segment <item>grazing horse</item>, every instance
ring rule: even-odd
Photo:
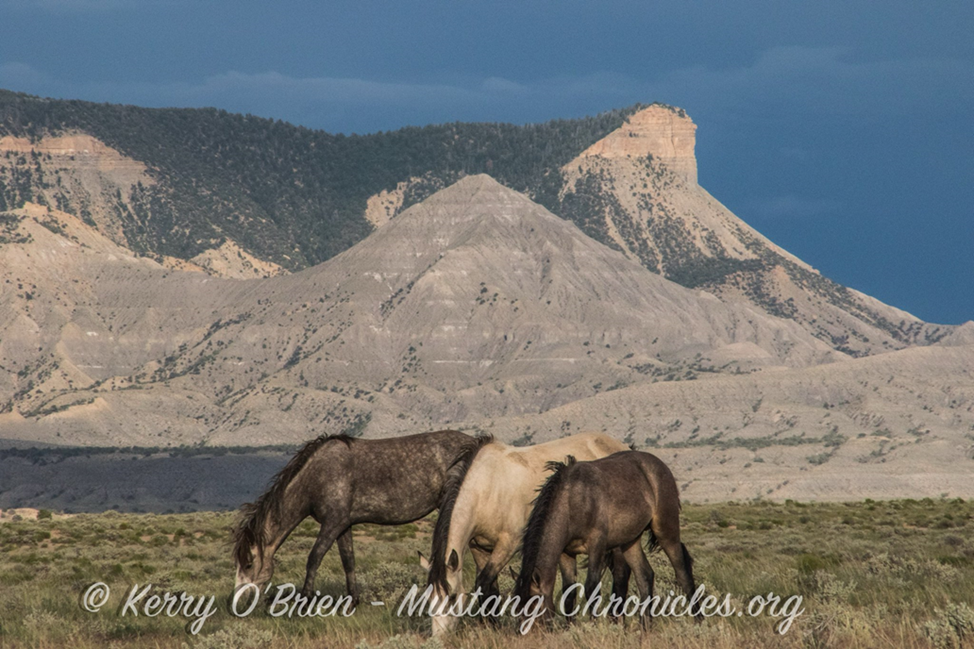
[[[538,496],[525,529],[522,546],[522,568],[514,592],[523,598],[540,595],[544,597],[546,617],[553,615],[552,598],[556,567],[564,554],[574,557],[579,554],[588,554],[589,568],[584,590],[587,602],[600,593],[604,557],[608,550],[619,549],[635,578],[640,598],[644,601],[653,594],[654,574],[640,543],[644,530],[649,532],[650,550],[660,546],[675,570],[677,582],[689,599],[695,590],[691,558],[680,538],[680,505],[677,485],[669,468],[653,454],[626,450],[594,461],[576,462],[574,457],[550,465],[555,472],[547,479]],[[645,629],[649,622],[647,605],[641,621]]]
[[[517,549],[538,488],[543,482],[547,463],[571,455],[585,459],[596,459],[629,448],[626,444],[604,434],[584,433],[533,446],[517,447],[482,439],[479,450],[464,460],[464,466],[451,477],[434,531],[431,562],[423,564],[429,570],[429,583],[433,588],[431,600],[433,635],[452,630],[458,618],[437,609],[452,596],[463,600],[462,569],[465,550],[470,547],[478,572],[474,590],[479,588],[484,597],[497,594],[496,578]],[[562,565],[563,589],[575,581],[575,561],[566,557]]]
[[[423,517],[439,506],[448,477],[462,458],[477,448],[477,439],[456,431],[440,431],[396,438],[369,440],[354,439],[344,435],[322,436],[307,443],[272,480],[268,490],[254,502],[242,506],[240,520],[232,531],[236,572],[235,592],[247,584],[263,585],[271,579],[274,567],[274,554],[292,531],[309,515],[322,525],[307,561],[307,574],[301,594],[313,596],[316,572],[324,555],[337,539],[348,591],[354,603],[359,600],[355,577],[351,526],[360,523],[395,525],[411,522]]]

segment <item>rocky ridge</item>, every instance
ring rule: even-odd
[[[955,327],[928,324],[910,314],[831,281],[813,268],[767,239],[727,209],[698,184],[694,152],[696,127],[687,115],[679,109],[655,105],[633,114],[625,125],[597,143],[562,168],[563,183],[556,212],[579,223],[587,233],[668,278],[688,287],[698,287],[729,301],[744,301],[774,316],[791,319],[840,352],[856,357],[917,345],[931,344],[951,336]]]

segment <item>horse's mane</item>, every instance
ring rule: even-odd
[[[288,486],[315,453],[328,442],[339,441],[347,445],[352,442],[352,438],[344,434],[321,436],[306,443],[270,481],[267,490],[255,502],[242,505],[240,509],[240,518],[231,531],[231,539],[234,546],[233,553],[238,566],[247,563],[251,547],[256,546],[258,550],[258,556],[262,556],[267,541],[264,532],[265,523],[270,516],[279,514],[285,492]]]
[[[437,521],[435,525],[432,539],[431,560],[428,579],[428,583],[446,589],[446,552],[453,510],[461,488],[468,471],[480,449],[494,441],[492,434],[478,435],[472,444],[448,470],[440,505]]]
[[[576,463],[576,457],[569,455],[564,462],[550,461],[546,463],[546,469],[552,472],[539,490],[523,534],[521,547],[522,561],[521,570],[514,590],[515,594],[526,596],[537,564],[545,524],[556,493],[564,480],[565,470]]]

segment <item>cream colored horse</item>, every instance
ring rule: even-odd
[[[496,593],[496,578],[517,550],[537,492],[547,476],[546,463],[562,461],[570,455],[581,461],[595,460],[630,448],[621,441],[600,433],[583,433],[534,446],[517,447],[493,441],[482,446],[471,461],[458,490],[447,490],[434,533],[432,563],[420,560],[430,572],[433,635],[451,630],[458,620],[455,616],[436,613],[443,602],[452,596],[463,600],[462,567],[466,549],[470,546],[477,568],[476,586],[481,588],[484,597]],[[575,579],[575,562],[566,555],[562,563],[563,587]]]

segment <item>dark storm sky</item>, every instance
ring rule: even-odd
[[[660,101],[684,107],[699,126],[697,149],[701,184],[750,224],[830,277],[933,322],[957,323],[974,318],[974,2],[784,2],[622,1],[439,1],[219,2],[203,0],[0,0],[0,87],[47,96],[159,106],[215,106],[334,131],[365,132],[447,121],[504,121],[520,123],[589,114],[634,103]]]

